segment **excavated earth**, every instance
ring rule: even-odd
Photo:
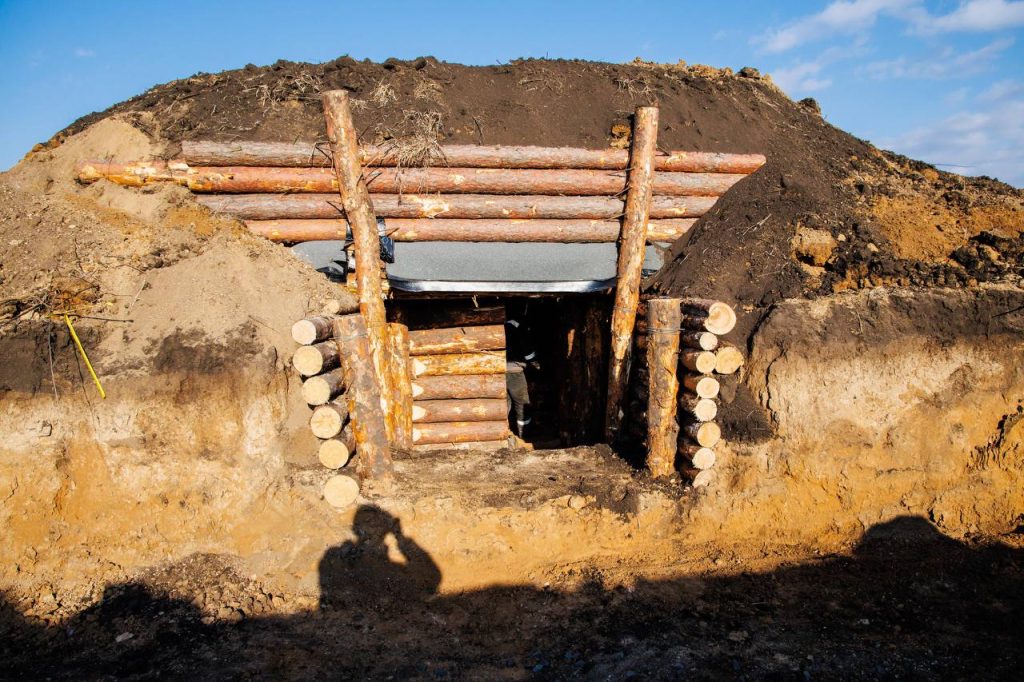
[[[0,358],[0,679],[243,678],[308,679],[324,673],[397,678],[1000,678],[1017,676],[1024,654],[1024,281],[1024,193],[995,180],[955,176],[875,148],[827,124],[813,101],[792,102],[756,73],[677,65],[526,61],[490,67],[466,67],[425,59],[361,64],[345,57],[320,65],[285,63],[177,80],[74,123],[0,177]],[[735,304],[741,320],[730,338],[747,351],[747,365],[724,393],[723,426],[727,440],[708,488],[650,480],[607,447],[398,456],[399,493],[335,511],[320,496],[324,480],[291,361],[290,323],[348,295],[280,247],[250,236],[238,222],[203,210],[181,188],[128,189],[102,182],[84,188],[73,181],[72,165],[82,158],[173,158],[182,139],[322,140],[324,133],[318,92],[339,86],[354,93],[357,123],[367,141],[432,139],[455,143],[621,146],[623,125],[637,104],[661,106],[661,148],[764,153],[769,163],[736,186],[672,250],[672,261],[646,285],[651,292],[719,297]],[[60,312],[69,311],[108,396],[101,400],[73,345]]]

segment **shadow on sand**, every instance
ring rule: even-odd
[[[35,625],[6,604],[0,604],[0,677],[7,679],[457,679],[629,679],[827,679],[1018,679],[1024,662],[1024,552],[1001,545],[974,548],[943,536],[923,519],[908,516],[871,528],[853,554],[767,573],[641,581],[631,588],[606,588],[596,570],[581,589],[566,593],[526,587],[503,587],[442,596],[436,593],[442,574],[427,552],[403,535],[399,520],[375,507],[363,507],[355,519],[358,540],[328,549],[320,564],[321,597],[319,610],[285,617],[251,618],[235,624],[202,625],[200,612],[190,603],[157,597],[143,584],[121,585],[96,605],[53,629]],[[136,635],[125,643],[114,640],[128,623]]]

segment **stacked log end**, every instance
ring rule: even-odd
[[[302,318],[292,326],[292,338],[299,346],[292,356],[292,365],[302,381],[302,396],[311,410],[309,428],[318,441],[317,458],[324,467],[331,470],[339,470],[351,463],[356,451],[355,438],[349,418],[350,407],[349,398],[346,392],[347,380],[345,372],[341,365],[339,348],[333,337],[333,324],[340,317],[334,314]],[[359,491],[358,482],[350,476],[338,474],[329,479],[323,489],[324,498],[333,506],[342,507],[352,504]],[[342,312],[340,305],[335,312]]]
[[[719,410],[720,375],[733,375],[742,367],[744,359],[741,350],[719,337],[732,331],[737,321],[733,308],[724,302],[708,299],[654,299],[645,301],[649,316],[640,327],[637,346],[647,349],[646,357],[649,367],[637,377],[648,390],[645,412],[647,425],[648,462],[653,475],[662,477],[678,469],[695,488],[707,485],[712,480],[717,459],[716,449],[722,444],[722,431],[716,420]],[[678,348],[678,393],[673,396],[675,413],[678,417],[678,437],[674,466],[667,470],[662,464],[665,435],[676,431],[665,427],[665,415],[672,413],[664,404],[667,393],[672,387],[658,371],[663,363],[665,354]],[[678,330],[678,338],[667,342],[663,337],[674,323]]]
[[[678,457],[680,469],[695,488],[710,484],[717,458],[715,447],[720,447],[722,436],[721,428],[716,422],[720,384],[716,376],[736,373],[743,364],[743,355],[736,347],[720,338],[735,327],[737,319],[732,307],[722,301],[695,298],[681,300],[681,345],[685,348],[681,354],[679,368],[682,374],[682,389],[679,396],[680,434]]]

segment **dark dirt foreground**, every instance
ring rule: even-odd
[[[429,555],[402,534],[399,520],[368,506],[357,515],[358,541],[328,549],[320,565],[321,599],[317,609],[288,616],[265,616],[213,624],[189,600],[205,590],[227,593],[244,582],[226,568],[200,556],[138,582],[108,588],[101,603],[50,629],[25,621],[9,607],[3,608],[2,679],[321,679],[328,677],[397,679],[1016,679],[1024,657],[1024,552],[1005,544],[974,546],[947,539],[921,518],[903,517],[871,529],[850,556],[836,556],[763,574],[707,575],[613,587],[597,571],[565,576],[564,584],[544,588],[500,587],[441,597],[434,592],[441,574]],[[384,538],[393,534],[409,562],[400,566],[388,560]],[[1020,547],[1020,535],[1006,538]]]

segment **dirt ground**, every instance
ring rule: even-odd
[[[376,64],[342,58],[320,65],[280,63],[171,82],[73,124],[0,177],[0,398],[0,679],[308,679],[340,674],[374,678],[773,678],[1013,678],[1022,661],[1021,583],[1024,501],[1024,194],[995,180],[955,176],[875,148],[827,124],[813,102],[793,102],[752,69],[738,74],[702,66],[535,61],[472,68],[424,59]],[[320,489],[330,473],[318,465],[297,378],[290,368],[292,322],[348,295],[280,247],[255,238],[237,222],[202,210],[181,188],[138,189],[74,183],[71,168],[82,158],[173,158],[181,139],[320,140],[324,135],[318,92],[338,86],[352,91],[364,140],[422,137],[457,143],[622,146],[618,130],[638,104],[660,105],[662,148],[764,153],[769,163],[733,188],[673,249],[673,261],[648,283],[649,291],[714,296],[734,303],[740,321],[731,337],[748,355],[744,371],[725,383],[716,475],[707,488],[651,480],[606,446],[531,452],[453,452],[397,458],[399,494],[338,511],[325,504]],[[59,313],[69,311],[109,396],[99,400]]]

